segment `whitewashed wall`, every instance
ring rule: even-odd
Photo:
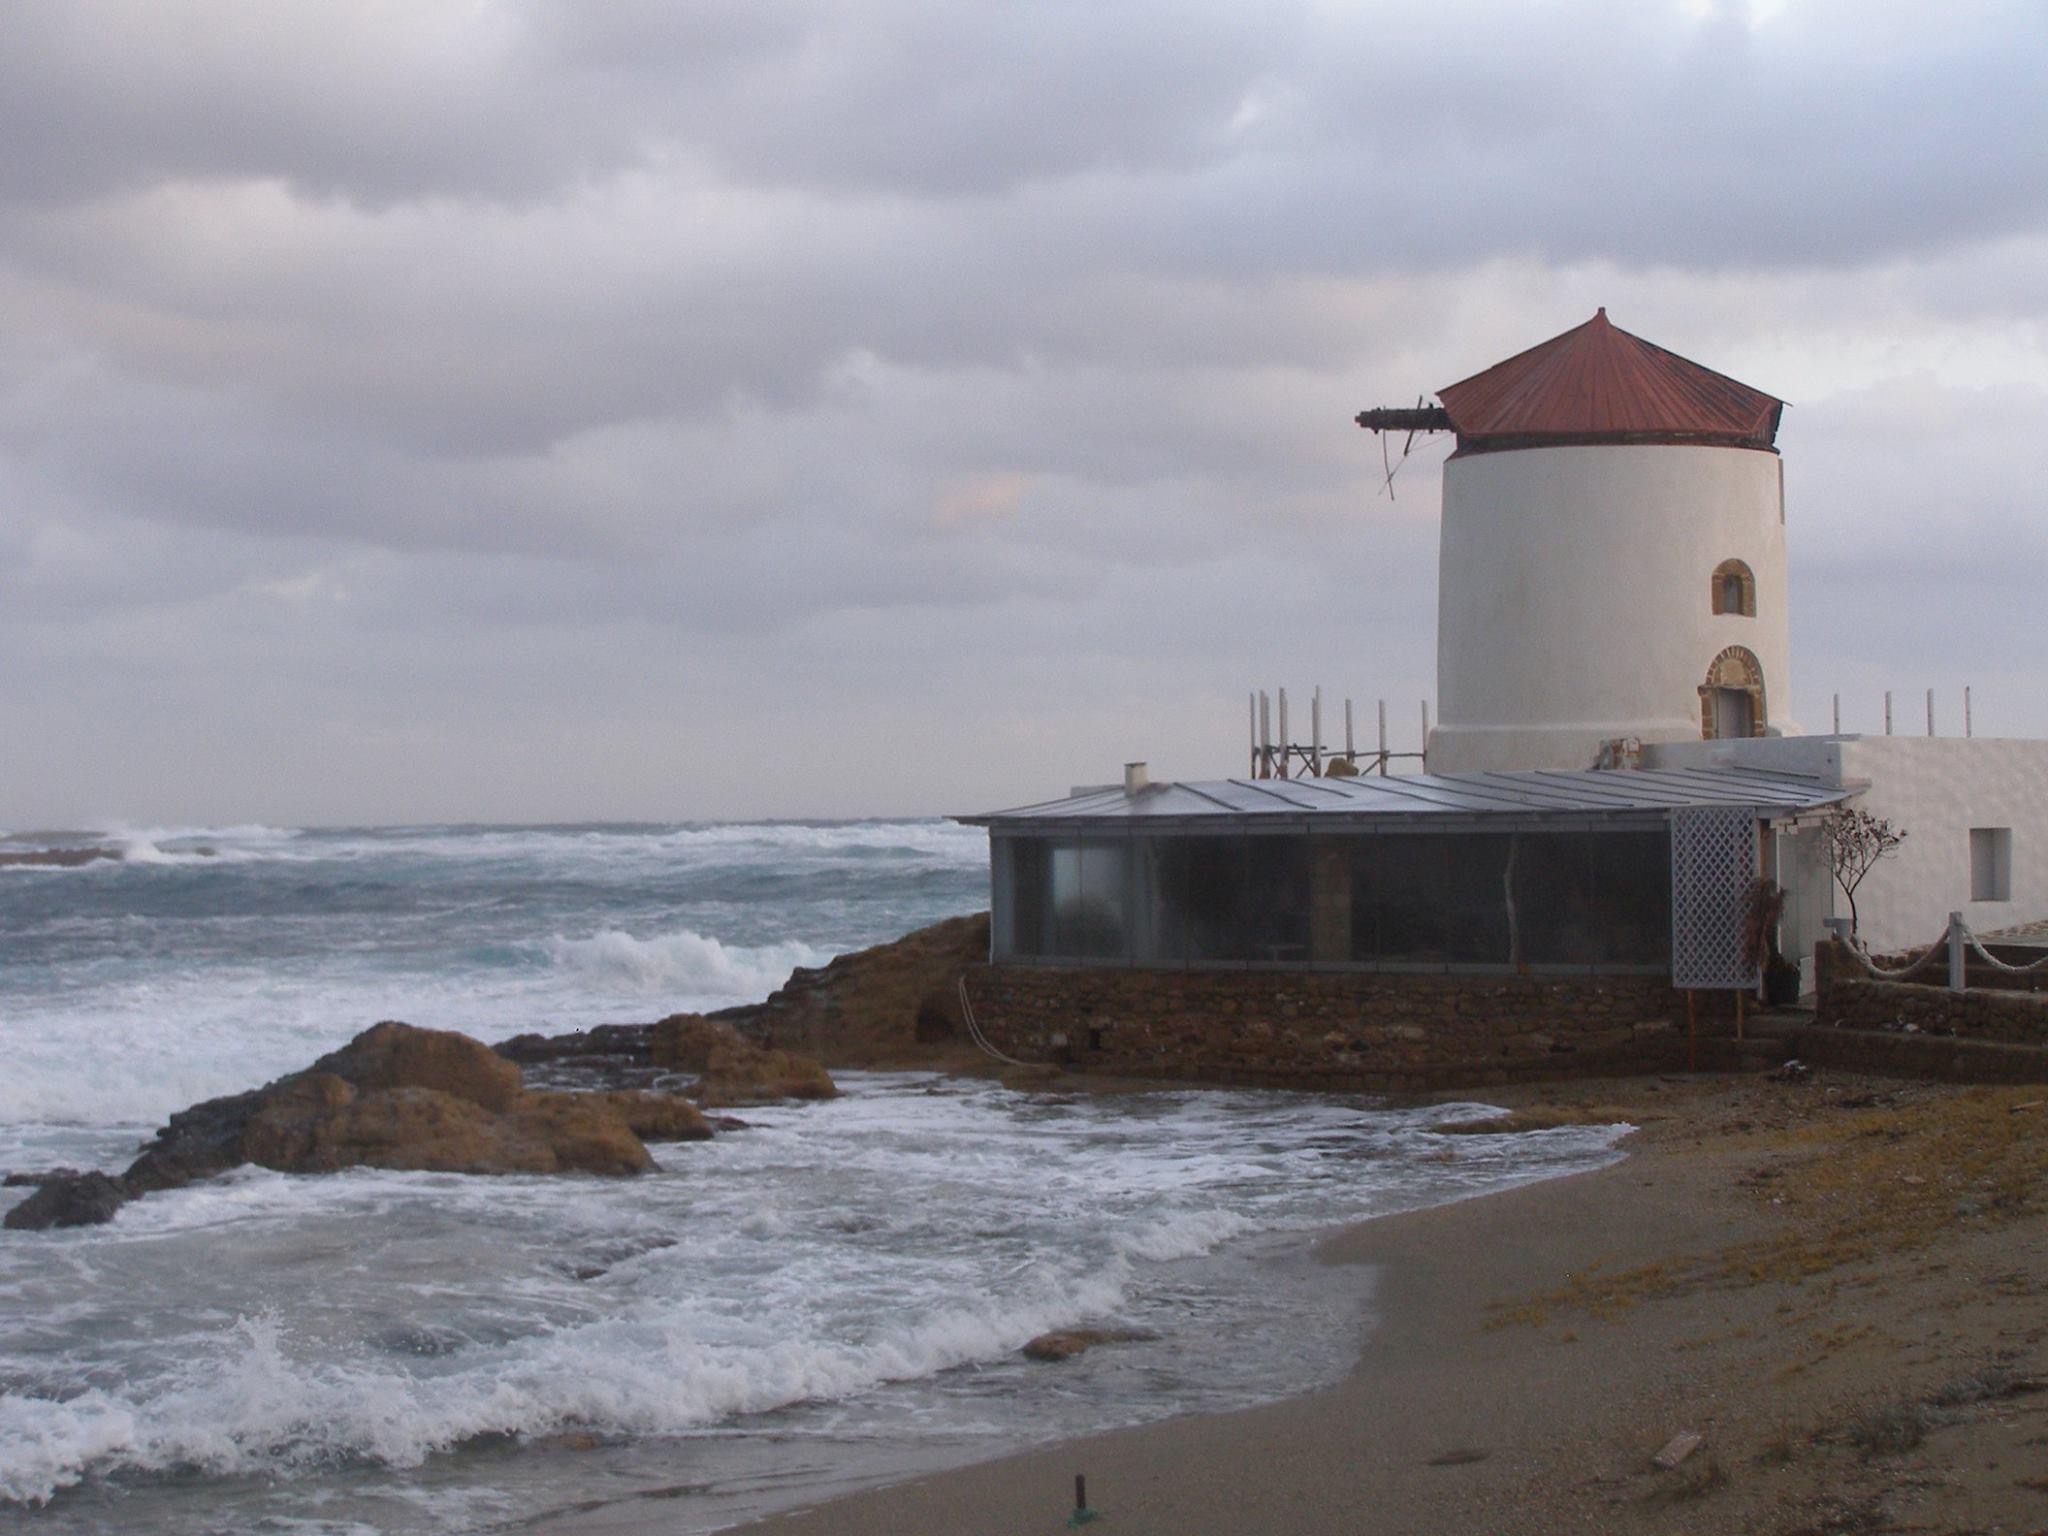
[[[1870,786],[1853,803],[1907,832],[1901,849],[1870,872],[1857,894],[1862,939],[1878,951],[1921,947],[1939,936],[1951,911],[1960,911],[1979,932],[2048,917],[2048,741],[1944,738],[1843,736],[1743,742],[1669,744],[1650,751],[1649,766],[1746,766],[1815,774],[1834,784]],[[1970,830],[2002,826],[2012,829],[2010,900],[1994,902],[1971,901]],[[1799,869],[1814,869],[1803,857],[1788,860],[1780,878],[1790,887]],[[1835,892],[1829,910],[1846,916],[1848,904]]]
[[[1931,943],[1955,909],[1979,932],[2048,917],[2048,742],[2028,741],[1866,737],[1844,744],[1844,772],[1849,780],[1866,779],[1873,786],[1859,804],[1908,833],[1901,850],[1871,873],[1858,893],[1864,940],[1876,949],[1894,949]],[[1971,902],[1970,828],[2012,828],[2011,901]]]
[[[1623,735],[1653,741],[1700,738],[1699,688],[1713,659],[1725,646],[1741,644],[1755,654],[1763,668],[1768,726],[1788,733],[1789,664],[1781,460],[1769,451],[1666,445],[1596,445],[1531,449],[1453,457],[1444,472],[1440,572],[1437,729],[1431,733],[1428,767],[1437,772],[1591,767],[1603,742]],[[1757,617],[1712,614],[1710,580],[1716,567],[1731,557],[1748,563],[1756,581]]]

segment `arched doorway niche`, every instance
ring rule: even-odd
[[[1755,655],[1744,646],[1728,646],[1714,658],[1699,689],[1703,739],[1714,740],[1764,736],[1767,725],[1766,691],[1761,667]]]

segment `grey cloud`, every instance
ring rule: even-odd
[[[2016,596],[2048,574],[2036,533],[2045,207],[2038,11],[1990,5],[1926,28],[1904,7],[1793,4],[1757,26],[1620,0],[1568,7],[949,6],[821,0],[250,8],[217,0],[25,0],[0,48],[0,715],[42,722],[0,765],[0,820],[85,809],[222,816],[615,815],[915,810],[1026,798],[1138,755],[1180,774],[1233,767],[1243,686],[1284,682],[1412,703],[1429,686],[1437,440],[1420,445],[1385,498],[1378,444],[1349,424],[1360,406],[1409,400],[1610,305],[1619,323],[1796,400],[1787,428],[1802,714],[1901,637],[1938,677],[2043,656]],[[780,743],[830,741],[832,787]]]

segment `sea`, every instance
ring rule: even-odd
[[[1371,1273],[1312,1261],[1316,1236],[1343,1224],[1598,1167],[1618,1157],[1619,1127],[1451,1137],[1440,1127],[1486,1113],[1478,1102],[1403,1108],[1366,1097],[1193,1089],[1113,1095],[1013,1091],[987,1079],[848,1072],[835,1102],[743,1111],[747,1126],[706,1143],[654,1146],[659,1171],[631,1181],[378,1172],[293,1177],[251,1168],[133,1203],[99,1229],[0,1233],[0,1529],[55,1533],[267,1531],[289,1536],[725,1527],[797,1504],[1112,1426],[1239,1407],[1314,1390],[1352,1368],[1371,1317]],[[0,866],[0,1169],[121,1168],[171,1111],[287,1073],[387,1017],[499,1039],[757,1001],[802,967],[987,904],[986,834],[939,820],[657,825],[101,828],[0,834],[0,852],[105,849],[117,855],[72,867]],[[1042,1330],[1107,1327],[1132,1336],[1057,1365],[1028,1362],[1018,1350]]]

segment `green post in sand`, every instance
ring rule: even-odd
[[[1087,1506],[1085,1480],[1085,1475],[1077,1474],[1075,1478],[1075,1508],[1066,1523],[1069,1529],[1081,1527],[1100,1518],[1098,1514]]]

